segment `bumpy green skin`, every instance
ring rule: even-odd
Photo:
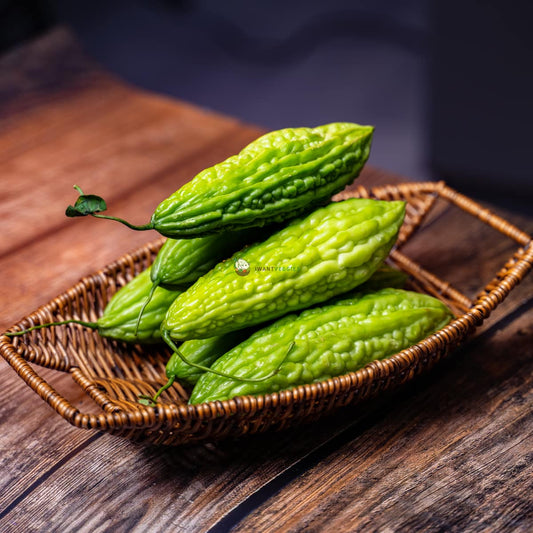
[[[163,235],[174,238],[184,238],[283,221],[300,215],[325,202],[355,179],[368,159],[374,127],[347,123],[334,123],[314,128],[297,128],[274,131],[259,138],[243,149],[239,154],[203,171],[160,204],[156,209],[151,220],[152,227]]]
[[[184,342],[179,348],[182,355],[190,362],[209,367],[218,359],[231,349],[243,341],[251,335],[255,329],[245,328],[247,329],[231,332],[226,334],[205,339],[197,339]],[[177,378],[189,384],[195,384],[204,371],[185,363],[175,352],[169,360],[166,366],[166,374],[168,379]]]
[[[395,241],[404,216],[405,206],[404,202],[390,202],[366,199],[350,199],[342,202],[336,202],[315,211],[305,218],[295,221],[263,242],[253,245],[234,255],[232,259],[219,264],[178,297],[169,309],[161,327],[175,340],[208,338],[261,323],[324,301],[364,283],[382,263]],[[247,261],[250,267],[250,274],[241,276],[236,273],[235,263],[238,259]]]
[[[99,335],[129,342],[152,343],[161,342],[160,327],[168,308],[180,292],[157,288],[150,302],[146,307],[142,316],[137,333],[136,331],[137,322],[141,308],[147,298],[152,286],[149,268],[135,277],[127,284],[115,293],[106,307],[102,316],[97,321]]]
[[[218,263],[246,245],[264,239],[265,231],[261,228],[252,228],[248,229],[188,239],[168,239],[161,248],[151,268],[151,278],[153,283],[170,290],[184,290]]]
[[[357,370],[371,361],[384,358],[400,351],[416,343],[442,327],[453,317],[450,311],[442,302],[429,296],[399,289],[384,289],[378,292],[355,295],[331,305],[304,311],[299,316],[290,315],[257,332],[218,360],[211,368],[242,378],[255,379],[265,376],[279,368],[279,373],[261,382],[240,382],[208,373],[201,376],[193,390],[190,400],[191,404],[227,399],[240,395],[252,395],[280,391],[299,385],[323,380]]]
[[[198,339],[186,341],[179,347],[182,355],[190,362],[209,367],[220,357],[253,334],[258,328],[247,328],[222,335],[205,339]],[[404,273],[387,265],[383,265],[364,283],[357,289],[363,291],[375,291],[385,288],[400,288],[404,286],[408,276]],[[166,366],[166,374],[168,379],[175,378],[191,384],[195,384],[204,371],[187,364],[174,352]]]

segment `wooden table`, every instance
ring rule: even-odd
[[[533,275],[516,289],[473,339],[426,375],[386,397],[343,409],[319,422],[302,427],[220,442],[166,448],[138,444],[110,435],[73,428],[31,391],[4,361],[0,360],[2,395],[0,406],[0,532],[161,531],[532,531],[532,421]],[[260,133],[259,129],[187,104],[144,93],[110,77],[83,55],[68,32],[60,29],[0,59],[0,163],[2,186],[0,217],[4,236],[0,242],[1,304],[0,332],[83,277],[156,236],[132,232],[120,225],[92,219],[72,220],[64,217],[64,207],[76,199],[73,184],[106,197],[110,212],[143,224],[159,201],[201,170],[235,152]],[[485,285],[517,245],[479,224],[469,224],[452,208],[444,210],[420,236],[408,252],[427,268],[447,278],[471,296]],[[86,400],[69,375],[43,371],[60,391],[83,406]],[[358,182],[370,186],[399,179],[368,167]],[[493,206],[494,211],[531,234],[533,217],[517,216]]]

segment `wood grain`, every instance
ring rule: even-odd
[[[533,281],[530,276],[502,305],[472,341],[424,377],[394,393],[338,412],[318,422],[284,431],[221,442],[171,448],[140,445],[112,436],[75,429],[58,416],[20,380],[4,361],[0,361],[3,398],[0,407],[0,532],[184,531],[526,531],[531,530],[532,410],[531,380]],[[204,110],[136,90],[109,76],[84,55],[68,32],[60,29],[0,60],[0,166],[2,173],[0,264],[1,330],[72,285],[78,279],[153,238],[155,233],[134,233],[115,223],[91,219],[68,220],[63,209],[75,200],[74,183],[107,198],[110,213],[141,223],[147,220],[156,204],[200,170],[237,151],[262,130]],[[494,274],[517,246],[480,223],[473,223],[448,206],[440,204],[405,252],[473,297]],[[37,369],[54,387],[85,411],[96,409],[67,374]],[[358,181],[368,186],[400,179],[369,166]],[[533,218],[513,215],[494,206],[494,210],[529,233],[533,233]]]

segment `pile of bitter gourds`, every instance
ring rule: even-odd
[[[96,328],[101,335],[131,342],[166,342],[174,352],[167,365],[168,383],[154,396],[153,401],[176,379],[193,385],[190,403],[229,399],[237,395],[268,393],[318,381],[358,369],[370,361],[397,353],[444,326],[452,316],[448,308],[436,298],[398,288],[405,278],[383,264],[395,242],[404,216],[404,202],[352,199],[331,203],[331,197],[356,179],[369,155],[373,128],[350,123],[335,123],[315,128],[282,129],[260,137],[236,155],[200,173],[159,205],[148,224],[138,227],[118,218],[101,214],[107,207],[99,196],[81,194],[75,205],[67,208],[67,216],[93,216],[116,220],[138,230],[153,229],[168,237],[151,268],[142,273],[115,294],[97,324],[84,324]]]

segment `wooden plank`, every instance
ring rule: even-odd
[[[244,499],[289,467],[310,448],[330,438],[330,434],[318,435],[315,429],[308,427],[303,430],[285,432],[279,435],[256,436],[215,445],[199,445],[174,449],[140,446],[128,441],[106,435],[90,442],[74,455],[63,453],[28,492],[20,492],[17,505],[0,518],[2,532],[11,523],[16,523],[21,530],[43,531],[57,528],[63,531],[92,531],[99,530],[128,531],[165,531],[182,529],[186,531],[205,531]]]
[[[0,443],[0,471],[2,475],[0,479],[0,517],[25,494],[32,491],[35,484],[40,482],[48,471],[58,467],[73,450],[79,450],[99,434],[90,434],[72,427],[41,401],[39,397],[22,384],[21,380],[2,362],[0,369],[4,393],[9,400],[0,404],[0,426],[1,430]],[[72,381],[69,375],[53,376],[51,371],[40,369],[39,373],[46,379],[50,380],[59,391],[67,391],[74,403],[87,410],[89,401],[79,390],[71,386]]]

